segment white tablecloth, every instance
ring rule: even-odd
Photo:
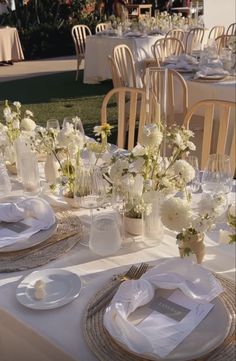
[[[16,28],[4,27],[5,28],[0,28],[0,61],[20,61],[24,59],[24,55],[22,49],[19,37],[18,32]]]
[[[96,35],[87,37],[86,42],[85,60],[84,71],[84,83],[88,83],[90,84],[109,79],[111,79],[111,74],[108,60],[108,56],[111,55],[114,47],[121,44],[126,44],[131,50],[134,57],[136,66],[139,71],[143,68],[143,61],[150,58],[154,58],[151,49],[152,45],[160,38],[164,36],[159,35],[155,36],[139,37],[122,37],[114,36],[116,37]]]
[[[46,265],[39,269],[54,268],[60,268],[69,270],[81,276],[83,284],[79,297],[66,306],[52,310],[44,311],[29,310],[17,302],[15,294],[17,285],[23,277],[35,270],[29,270],[22,272],[0,274],[0,335],[1,361],[30,361],[34,360],[45,361],[98,361],[89,349],[83,337],[82,330],[83,317],[86,306],[97,290],[101,289],[111,276],[127,269],[130,264],[146,262],[152,265],[160,258],[178,256],[178,251],[174,234],[166,229],[163,241],[155,247],[149,247],[141,240],[136,241],[133,245],[123,247],[117,254],[109,257],[101,257],[94,254],[87,248],[81,245],[77,246],[67,255]],[[206,252],[203,266],[229,279],[235,279],[235,245],[218,245],[218,232],[212,232],[205,238]],[[81,219],[86,220],[86,214],[80,211]]]

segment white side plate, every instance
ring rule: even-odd
[[[81,287],[81,281],[78,275],[69,271],[65,270],[57,269],[47,269],[39,271],[35,271],[30,274],[24,278],[18,286],[16,290],[16,297],[19,302],[26,307],[33,309],[40,310],[45,310],[57,308],[65,305],[73,301],[79,294]],[[38,300],[35,297],[35,283],[38,279],[44,282],[45,296],[42,300]]]

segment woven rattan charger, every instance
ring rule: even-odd
[[[81,239],[83,231],[81,222],[78,216],[74,215],[72,211],[57,211],[55,213],[57,220],[57,229],[55,233],[45,241],[25,249],[19,250],[18,251],[0,252],[0,272],[10,272],[28,269],[38,267],[43,265],[63,255],[71,250]]]
[[[103,317],[105,310],[109,303],[110,299],[106,302],[104,302],[102,309],[92,315],[88,313],[88,310],[96,306],[97,301],[101,296],[102,292],[106,293],[106,288],[111,286],[108,283],[103,289],[96,294],[87,307],[87,312],[84,319],[83,326],[83,330],[84,336],[91,350],[96,356],[98,360],[105,361],[151,361],[145,358],[140,357],[130,353],[117,344],[105,329],[103,323]],[[229,316],[230,323],[227,336],[220,346],[203,357],[190,361],[235,361],[235,345],[236,347],[235,337],[235,285],[233,281],[228,280],[221,276],[215,275],[215,276],[221,283],[225,291],[219,297],[223,304]]]

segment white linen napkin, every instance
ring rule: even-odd
[[[220,75],[225,76],[229,75],[229,72],[223,69],[224,68],[216,67],[209,67],[203,66],[200,71],[196,73],[196,77],[209,76],[216,76]]]
[[[164,259],[154,268],[144,274],[141,279],[124,282],[119,288],[110,305],[106,310],[104,317],[104,326],[115,340],[122,344],[130,350],[143,356],[150,355],[155,358],[164,357],[170,353],[197,325],[213,306],[209,302],[220,294],[223,290],[220,284],[210,272],[198,265],[194,264],[190,261],[184,261],[180,258]],[[177,298],[187,300],[186,305],[188,303],[193,305],[192,311],[178,323],[157,312],[152,313],[146,319],[136,326],[129,321],[128,316],[139,307],[149,303],[153,298],[157,288],[176,289]]]
[[[18,241],[27,239],[34,234],[41,230],[45,230],[51,227],[56,221],[54,213],[51,207],[44,199],[38,198],[26,198],[22,200],[22,198],[17,201],[13,202],[0,203],[0,248],[8,246]],[[16,228],[10,226],[10,223],[15,223],[20,222],[27,226],[26,229],[21,232],[17,232]]]

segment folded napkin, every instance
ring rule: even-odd
[[[202,67],[200,71],[196,73],[196,77],[214,76],[225,76],[229,75],[229,72],[223,69],[224,68],[216,67],[208,67],[204,66],[206,67]]]
[[[18,241],[27,239],[34,234],[41,230],[45,230],[51,227],[56,221],[54,213],[50,205],[44,199],[38,198],[27,198],[23,199],[21,197],[18,201],[12,202],[0,203],[0,248],[8,246]]]
[[[106,310],[104,317],[104,325],[112,337],[119,343],[133,352],[145,356],[150,356],[154,358],[164,357],[170,353],[199,323],[203,319],[213,306],[209,302],[220,294],[223,290],[220,284],[210,272],[198,265],[194,264],[190,261],[184,261],[178,258],[164,259],[154,268],[144,274],[141,279],[135,281],[133,280],[124,282],[119,288],[110,305]],[[173,292],[177,298],[180,306],[191,304],[192,310],[179,322],[174,321],[159,312],[153,312],[145,319],[135,326],[128,318],[131,313],[139,307],[145,305],[153,299],[157,288],[156,294],[158,294],[158,288],[179,289]]]
[[[179,61],[184,61],[188,63],[189,64],[196,64],[194,65],[198,64],[198,60],[194,57],[188,54],[184,54],[186,53],[182,54],[179,57]]]
[[[178,60],[176,63],[167,64],[166,68],[167,67],[169,69],[180,70],[178,69],[189,71],[193,71],[197,68],[192,64],[189,64],[185,61],[181,60],[183,61]]]

